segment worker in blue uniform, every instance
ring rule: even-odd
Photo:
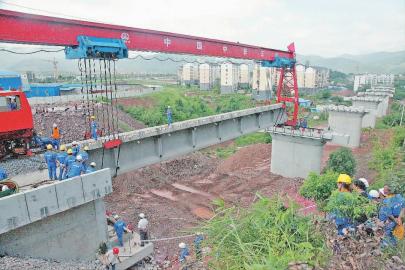
[[[83,150],[82,150],[77,154],[80,155],[81,155],[82,159],[82,163],[85,170],[86,170],[88,166],[88,162],[89,156],[88,154],[89,148],[86,144],[86,146],[84,146]]]
[[[51,180],[55,180],[57,179],[56,174],[56,154],[53,150],[53,146],[50,144],[47,145],[47,150],[44,155],[45,160],[48,168],[49,178]]]
[[[120,216],[116,215],[114,215],[114,219],[116,220],[114,224],[114,229],[118,239],[119,245],[121,247],[123,247],[124,246],[123,241],[123,235],[124,231],[128,230],[127,227],[126,223],[122,220]]]
[[[66,147],[65,145],[61,145],[60,148],[60,152],[57,154],[56,159],[58,168],[59,166],[59,171],[58,180],[62,180],[65,172],[65,165],[66,159],[68,156],[68,154],[66,152]]]
[[[91,166],[88,166],[85,172],[87,175],[87,173],[91,173],[96,171],[96,164],[95,162],[91,162],[90,165]]]
[[[168,106],[166,112],[168,126],[171,127],[172,121],[172,111],[170,106]]]
[[[1,181],[8,178],[8,176],[6,172],[6,170],[1,167],[0,168],[0,181]]]
[[[181,262],[182,268],[180,269],[187,270],[188,268],[187,263],[187,259],[190,255],[189,249],[188,248],[186,244],[182,242],[182,243],[179,244],[180,251],[179,260],[180,264]]]
[[[393,233],[396,226],[402,224],[401,220],[404,213],[405,203],[405,199],[399,194],[393,194],[389,186],[385,186],[384,189],[387,193],[385,195],[387,196],[382,200],[379,212],[379,219],[384,222],[384,234],[383,245],[388,246],[396,246],[397,240]]]
[[[77,141],[73,141],[72,144],[73,157],[74,155],[75,157],[79,154],[80,150],[80,145],[78,145]]]
[[[201,244],[204,239],[203,234],[201,232],[197,232],[194,240],[194,244],[196,257],[197,260],[201,260],[202,256],[202,251]]]
[[[73,156],[73,151],[71,148],[67,150],[67,153],[68,155],[65,160],[65,166],[64,173],[62,178],[65,179],[67,179],[68,176],[67,175],[68,172],[73,163],[75,162],[76,158],[77,157]]]
[[[76,161],[72,164],[69,167],[68,174],[67,172],[67,177],[70,178],[77,176],[79,176],[83,173],[85,173],[85,171],[84,167],[82,163],[82,157],[81,155],[77,155],[76,157]]]
[[[95,116],[91,116],[91,121],[90,125],[91,131],[91,138],[95,140],[99,139],[98,138],[98,134],[97,132],[98,130],[98,126],[96,121],[95,120]]]

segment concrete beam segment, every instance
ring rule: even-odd
[[[297,177],[306,178],[310,172],[321,173],[321,164],[324,144],[328,141],[332,139],[332,135],[329,133],[324,134],[323,132],[308,130],[299,130],[274,128],[268,130],[272,135],[272,145],[271,168],[271,172],[277,174],[287,177]]]
[[[334,133],[332,142],[340,145],[352,147],[360,147],[360,140],[363,116],[370,111],[361,107],[334,106],[330,106],[325,109],[329,112],[328,125],[329,123],[329,129]],[[348,134],[349,138],[347,144],[343,143],[345,141],[340,138],[347,136]]]
[[[56,214],[0,235],[0,254],[7,254],[13,256],[23,256],[56,260],[87,260],[94,259],[96,251],[100,243],[107,241],[107,226],[105,216],[105,208],[103,200],[99,199],[70,209]]]
[[[90,174],[86,174],[78,177],[44,186],[34,189],[23,191],[17,194],[0,198],[0,209],[11,209],[4,212],[0,216],[0,234],[5,233],[11,230],[21,227],[39,220],[46,219],[51,216],[105,196],[112,192],[111,173],[109,169],[103,169]]]
[[[102,148],[102,142],[105,138],[97,141],[91,140],[81,142],[81,144],[88,144],[90,149],[89,154],[90,160],[94,161],[100,166],[111,168],[113,172],[117,171],[118,174],[130,171],[145,166],[165,160],[232,139],[242,135],[274,126],[276,124],[281,124],[285,122],[287,118],[281,103],[272,105],[264,106],[206,117],[175,123],[170,127],[166,125],[119,134],[123,142],[119,149],[113,149],[107,150]]]
[[[361,97],[351,97],[348,99],[352,100],[352,103],[354,107],[363,107],[372,111],[375,111],[376,116],[378,117],[382,117],[384,112],[385,108],[384,98],[378,97],[371,97],[363,96]]]

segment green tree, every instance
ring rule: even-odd
[[[350,149],[348,148],[342,147],[337,150],[331,153],[329,157],[327,165],[325,169],[328,170],[334,171],[334,172],[347,174],[352,176],[355,174],[356,168],[356,162],[352,153]]]

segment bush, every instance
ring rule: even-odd
[[[271,199],[260,197],[250,208],[231,207],[218,209],[215,217],[200,228],[207,236],[205,242],[211,249],[211,255],[212,259],[209,263],[209,269],[286,269],[290,261],[304,261],[312,265],[318,265],[324,262],[328,253],[323,237],[317,230],[310,218],[300,216],[297,211],[297,205],[289,201],[289,208],[285,207],[283,201],[279,198]]]
[[[356,166],[356,162],[352,153],[350,149],[348,148],[342,147],[337,150],[333,152],[330,154],[326,168],[326,170],[331,170],[340,174],[340,173],[344,173],[352,176],[355,174]]]
[[[253,144],[264,143],[268,144],[272,142],[272,138],[270,134],[267,132],[257,132],[255,133],[254,133],[246,135],[240,137],[235,140],[235,145],[240,147],[249,145]]]
[[[321,175],[311,172],[308,177],[304,182],[300,189],[300,194],[306,198],[313,199],[317,204],[318,208],[322,210],[326,206],[326,201],[329,197],[333,190],[337,189],[336,183],[339,173],[331,171],[327,171],[327,172]]]
[[[337,214],[341,216],[347,217],[353,220],[360,218],[364,216],[368,218],[374,216],[377,212],[377,205],[371,201],[367,198],[356,192],[340,192],[336,190],[331,195],[325,208],[325,211]]]

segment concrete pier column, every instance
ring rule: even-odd
[[[366,92],[359,92],[358,95],[360,96],[371,97],[375,97],[383,99],[382,103],[382,115],[387,115],[390,103],[390,99],[393,97],[393,93],[389,92],[381,92],[371,91],[367,90]]]
[[[329,128],[333,133],[333,137],[332,142],[339,145],[353,147],[359,147],[361,134],[362,122],[364,115],[370,111],[363,108],[365,107],[360,107],[334,106],[330,106],[326,109],[329,111],[329,116],[328,120]]]
[[[272,136],[271,172],[286,177],[297,177],[306,178],[310,172],[321,173],[321,164],[324,144],[333,137],[329,134],[318,133],[318,131],[308,130],[295,130],[287,128],[273,128],[269,130]]]
[[[353,97],[349,98],[352,100],[353,107],[364,107],[364,108],[375,112],[377,118],[378,117],[382,117],[383,115],[384,107],[383,103],[384,99],[380,97],[375,97],[363,96],[361,97]]]

